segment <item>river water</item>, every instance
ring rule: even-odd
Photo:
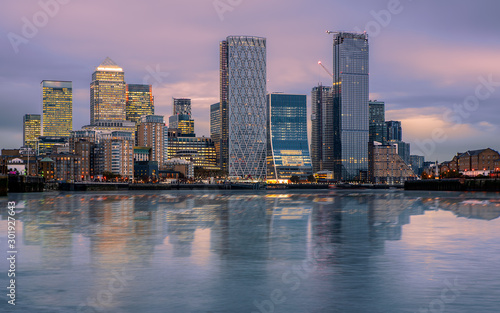
[[[278,191],[199,191],[12,194],[1,199],[0,243],[2,248],[0,279],[4,292],[0,302],[0,312],[250,312],[500,312],[500,194],[384,191],[325,191],[300,192]],[[16,307],[8,303],[8,245],[7,200],[16,203]]]

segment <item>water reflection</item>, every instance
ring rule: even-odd
[[[18,218],[22,223],[22,261],[35,275],[44,271],[61,272],[68,271],[67,278],[71,280],[71,271],[81,271],[80,289],[70,296],[59,300],[73,308],[92,293],[94,289],[106,289],[116,272],[125,271],[143,274],[143,282],[126,288],[114,300],[112,308],[126,312],[138,311],[141,300],[132,296],[134,288],[149,288],[152,294],[165,287],[164,282],[174,283],[178,290],[168,290],[167,294],[198,290],[201,301],[196,309],[223,312],[222,308],[242,308],[255,309],[254,301],[276,288],[286,290],[288,286],[281,275],[301,261],[313,259],[318,276],[307,283],[310,288],[302,291],[302,295],[320,303],[321,308],[348,307],[362,295],[349,293],[345,288],[370,288],[366,297],[380,296],[377,286],[385,279],[378,274],[381,265],[374,260],[385,255],[388,242],[401,241],[404,236],[404,225],[410,224],[412,216],[422,216],[428,211],[449,211],[459,218],[492,221],[500,217],[500,203],[495,194],[438,194],[391,192],[340,192],[327,191],[312,193],[247,192],[199,193],[179,192],[175,193],[61,194],[26,194],[13,196],[8,200],[17,202],[20,210]],[[178,312],[197,311],[185,303],[168,296],[164,299],[149,299],[162,312],[161,305],[173,303]],[[312,303],[291,300],[280,307],[289,311],[305,312]],[[33,309],[40,305],[34,296],[31,300]],[[335,300],[328,292],[332,290],[338,292]],[[391,290],[395,295],[401,290]],[[2,223],[7,219],[4,212]],[[416,307],[421,303],[411,303]]]

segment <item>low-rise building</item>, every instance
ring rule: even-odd
[[[372,157],[369,163],[369,179],[372,183],[379,184],[400,184],[410,180],[416,180],[417,176],[401,157],[398,154],[397,144],[392,144],[384,145],[377,142],[369,144],[370,153]]]

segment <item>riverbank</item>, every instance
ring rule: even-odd
[[[475,191],[492,192],[496,192],[500,191],[500,179],[445,179],[441,180],[430,180],[410,181],[406,182],[404,188],[405,190],[424,191]]]

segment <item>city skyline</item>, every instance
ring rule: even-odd
[[[458,7],[454,2],[428,3],[402,2],[388,17],[380,12],[390,12],[386,1],[358,1],[357,5],[322,1],[322,11],[297,1],[288,1],[285,9],[281,3],[245,2],[220,15],[211,2],[191,6],[184,4],[158,4],[156,9],[140,8],[141,12],[151,14],[151,22],[131,25],[139,32],[152,31],[137,40],[145,45],[149,40],[155,49],[125,49],[124,43],[131,28],[117,19],[113,29],[123,28],[115,38],[104,32],[92,38],[85,34],[103,26],[104,21],[86,26],[81,13],[96,7],[90,0],[85,5],[73,2],[59,6],[57,14],[51,16],[44,27],[39,27],[35,36],[18,45],[17,54],[6,35],[0,44],[5,53],[2,57],[2,106],[9,108],[9,116],[1,117],[2,147],[16,147],[22,145],[22,127],[19,122],[25,114],[42,114],[38,83],[42,80],[49,79],[73,81],[73,130],[89,123],[89,78],[95,66],[108,56],[121,65],[126,73],[125,82],[133,84],[152,84],[158,115],[170,116],[172,97],[184,97],[193,99],[193,117],[196,121],[196,134],[209,136],[209,105],[218,102],[218,42],[230,34],[242,34],[266,37],[268,41],[268,92],[280,91],[308,95],[308,113],[310,117],[310,89],[319,82],[328,87],[331,78],[316,64],[319,59],[331,70],[331,39],[324,30],[368,31],[371,49],[370,64],[370,99],[386,102],[386,119],[403,121],[404,141],[412,144],[412,154],[423,154],[429,160],[449,160],[456,152],[486,147],[499,148],[495,133],[499,125],[495,118],[495,104],[499,101],[496,53],[498,46],[491,38],[498,22],[490,15],[499,5],[488,0],[479,7],[466,3]],[[0,26],[5,34],[14,33],[21,36],[25,17],[29,20],[43,8],[34,4],[5,3]],[[156,32],[159,28],[172,29],[169,23],[178,23],[181,17],[188,17],[179,32]],[[172,21],[161,23],[155,11],[171,12]],[[252,23],[252,14],[266,7],[261,23]],[[446,138],[442,143],[431,139],[434,130],[441,130]],[[125,5],[116,16],[128,16],[136,12]],[[94,13],[100,16],[108,6],[115,7],[115,2],[100,4],[104,9]],[[195,40],[189,40],[195,32],[204,34]],[[419,150],[416,140],[421,142],[425,151]],[[465,48],[462,42],[464,37],[470,38]],[[449,16],[448,9],[454,7],[454,15]],[[296,19],[302,13],[303,21]]]

